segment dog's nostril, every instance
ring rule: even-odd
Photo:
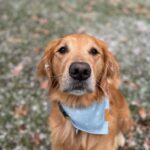
[[[74,62],[76,63],[72,63],[69,69],[69,73],[70,75],[73,79],[81,81],[81,80],[85,80],[89,78],[91,73],[91,69],[89,65],[89,64],[81,62]]]
[[[86,75],[90,74],[88,73],[90,72],[86,69],[82,72]]]
[[[79,72],[78,68],[76,68],[72,70],[72,73],[76,75],[76,74],[80,73]]]

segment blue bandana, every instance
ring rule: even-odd
[[[106,113],[109,108],[109,100],[106,96],[101,103],[97,102],[93,102],[89,107],[82,108],[84,107],[74,108],[72,108],[65,105],[61,103],[61,107],[62,107],[64,111],[69,117],[73,126],[78,130],[80,130],[88,133],[95,134],[108,134],[108,121],[106,121]]]

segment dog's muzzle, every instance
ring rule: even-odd
[[[68,72],[68,76],[66,82],[65,80],[63,86],[61,86],[62,91],[67,92],[74,95],[82,95],[86,93],[90,93],[94,91],[94,84],[92,80],[92,72],[91,68],[89,64],[84,62],[73,62],[70,66]]]

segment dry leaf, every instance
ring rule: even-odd
[[[19,63],[18,65],[14,67],[11,71],[14,76],[16,76],[20,75],[20,74],[24,67],[23,63]]]
[[[14,44],[18,44],[23,42],[24,41],[20,38],[16,37],[10,37],[6,40],[9,42]]]
[[[38,21],[38,16],[32,16],[32,20],[37,21]]]
[[[144,145],[145,150],[150,150],[150,138],[146,138],[144,141],[143,147]]]
[[[86,33],[86,28],[84,27],[80,27],[77,31],[77,33]]]
[[[71,5],[68,3],[64,1],[63,0],[60,4],[59,2],[59,7],[65,11],[69,13],[73,13],[71,12],[75,11],[76,7],[75,5]]]
[[[26,125],[25,124],[21,124],[23,125],[20,125],[19,130],[20,133],[24,133],[26,129]]]
[[[50,34],[49,30],[43,29],[41,29],[41,33],[46,34],[44,35],[49,35]]]
[[[143,6],[145,5],[140,4],[136,4],[138,5],[134,8],[135,10],[134,11],[138,14],[149,14],[150,13],[150,9],[145,7]]]
[[[32,137],[32,142],[35,146],[39,146],[41,143],[41,141],[39,133],[35,133]]]
[[[41,82],[40,88],[44,90],[48,89],[48,80],[44,80],[46,81]]]
[[[140,100],[133,100],[131,103],[131,105],[137,106],[137,107],[141,106],[141,104]]]
[[[34,52],[38,54],[39,53],[45,50],[42,48],[36,48],[35,47]]]
[[[127,8],[125,6],[122,10],[124,14],[128,15],[130,12],[131,11]]]
[[[114,5],[115,6],[119,5],[117,4],[122,0],[109,0],[110,4]]]
[[[35,38],[36,39],[40,37],[40,34],[36,33],[34,33],[32,34],[33,38]]]
[[[134,82],[130,80],[124,80],[123,83],[127,85],[132,89],[135,90],[139,88],[138,84],[137,84]]]
[[[15,106],[14,111],[15,117],[18,118],[25,116],[28,114],[28,108],[24,105],[18,105],[20,106]]]
[[[136,133],[143,134],[143,130],[139,127],[141,126],[137,126],[136,131],[138,132]]]
[[[45,29],[37,29],[36,31],[39,33],[44,33],[42,34],[49,35],[50,34],[49,30]]]
[[[124,36],[119,39],[121,41],[119,42],[126,43],[128,42],[128,38]]]
[[[129,147],[135,147],[136,143],[134,139],[129,139],[127,142]]]
[[[96,5],[96,1],[94,0],[90,0],[86,7],[85,7],[88,12],[89,10],[89,12],[93,10],[94,5]]]
[[[32,20],[37,22],[41,24],[47,24],[48,22],[49,21],[45,18],[43,18],[36,16],[32,16]]]
[[[45,18],[40,18],[39,21],[40,24],[47,24],[48,22],[49,21]]]
[[[140,107],[138,111],[139,115],[142,119],[145,119],[147,117],[147,113],[144,107]]]

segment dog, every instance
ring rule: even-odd
[[[112,54],[108,49],[107,44],[101,40],[86,34],[70,34],[57,39],[49,43],[37,68],[37,72],[40,77],[48,77],[49,83],[49,99],[51,108],[48,121],[50,129],[51,135],[50,137],[52,150],[115,150],[124,145],[124,136],[130,129],[133,123],[127,103],[119,90],[120,80],[119,66],[116,60]]]

